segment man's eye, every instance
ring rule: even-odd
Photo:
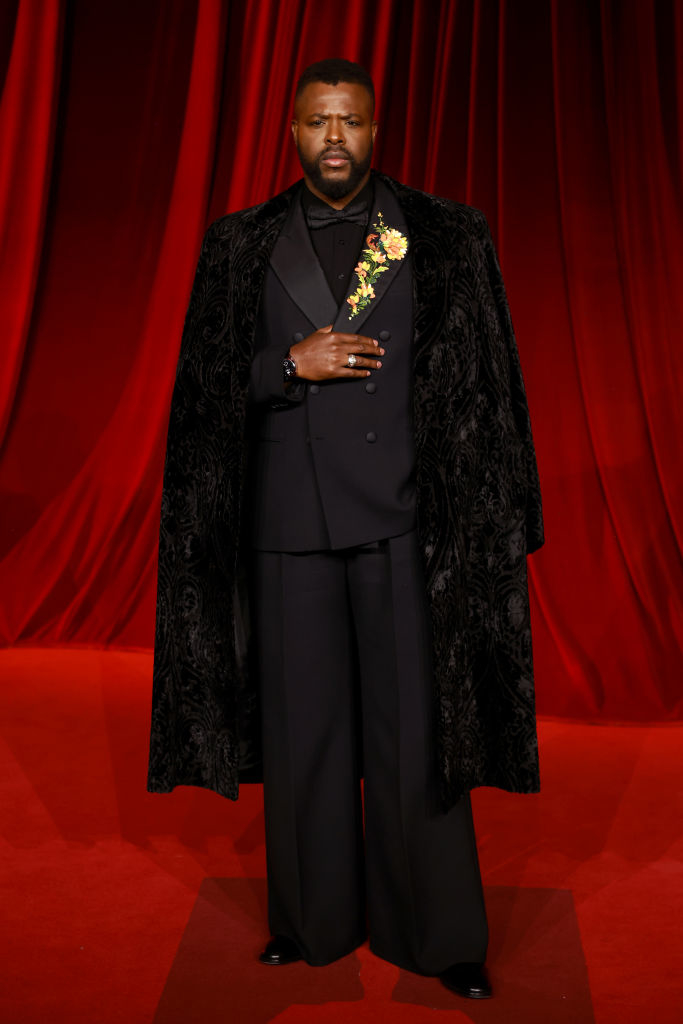
[[[323,124],[323,120],[317,119],[315,120],[310,122],[311,127],[312,126],[319,126]]]
[[[359,126],[360,122],[353,120],[349,120],[351,121],[347,121],[347,124],[351,126],[355,127]]]

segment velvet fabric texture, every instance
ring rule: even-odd
[[[540,491],[521,370],[498,262],[484,215],[474,208],[409,188],[383,175],[377,175],[395,193],[408,224],[414,273],[413,405],[417,467],[417,518],[433,632],[436,757],[444,809],[475,786],[488,785],[516,792],[537,792],[539,784],[526,556],[544,543]],[[201,785],[236,800],[240,782],[258,779],[257,688],[250,666],[245,541],[248,511],[244,499],[248,451],[246,420],[248,384],[262,284],[272,249],[285,220],[296,186],[262,204],[216,220],[205,234],[185,323],[170,413],[161,513],[149,790],[164,793],[181,784]]]

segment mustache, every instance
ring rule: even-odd
[[[343,147],[329,147],[320,153],[318,159],[319,161],[328,156],[333,156],[338,157],[343,156],[350,160],[352,159],[351,154]]]

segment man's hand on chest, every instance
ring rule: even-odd
[[[376,339],[365,336],[332,331],[332,324],[314,332],[291,348],[289,355],[296,365],[296,377],[312,381],[316,381],[339,378],[365,378],[382,365],[378,357],[384,355],[385,351]]]

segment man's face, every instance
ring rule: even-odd
[[[372,97],[361,84],[341,82],[334,86],[319,82],[308,84],[296,101],[292,129],[294,140],[307,183],[314,193],[331,200],[351,199],[364,185],[368,177],[377,124],[373,119]]]

